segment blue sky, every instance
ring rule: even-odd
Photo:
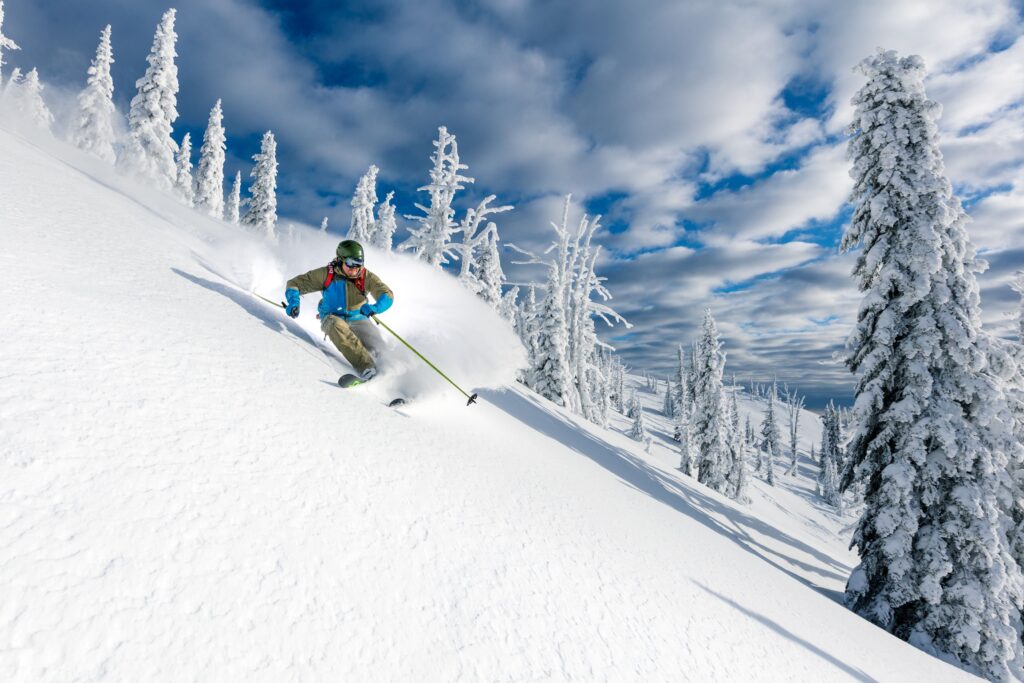
[[[279,141],[282,216],[316,225],[325,214],[336,229],[346,228],[354,183],[371,163],[380,166],[379,194],[395,189],[400,213],[414,213],[415,189],[426,181],[432,141],[440,124],[457,134],[462,158],[477,183],[455,201],[460,214],[488,192],[517,207],[499,221],[503,240],[529,248],[546,244],[564,194],[572,192],[576,210],[603,214],[603,265],[614,306],[636,326],[607,332],[631,366],[665,374],[679,343],[688,344],[707,305],[719,321],[729,356],[728,369],[741,379],[777,377],[808,392],[813,407],[832,396],[848,403],[853,381],[834,359],[854,319],[859,297],[848,275],[851,261],[835,249],[849,212],[844,136],[851,112],[849,99],[861,82],[852,67],[879,47],[923,55],[929,68],[928,94],[943,105],[942,138],[948,173],[974,217],[971,236],[993,265],[981,278],[987,326],[1009,335],[1015,303],[1007,282],[1024,263],[1024,115],[1024,46],[1020,5],[1000,0],[860,2],[546,2],[527,0],[384,2],[257,2],[253,0],[178,1],[179,135],[188,130],[200,140],[210,106],[223,98],[231,170],[248,171],[262,131],[273,129]],[[107,0],[7,0],[4,31],[24,48],[8,56],[12,66],[37,66],[57,105],[80,88],[102,26],[112,23],[117,101],[124,109],[142,72],[155,25],[168,5]],[[511,279],[528,280],[534,272],[505,262]]]

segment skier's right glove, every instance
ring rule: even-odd
[[[285,296],[287,303],[285,310],[288,315],[293,318],[298,318],[300,307],[300,295],[299,290],[292,288],[286,290]]]

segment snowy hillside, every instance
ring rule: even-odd
[[[0,282],[6,295],[0,362],[0,678],[5,681],[174,680],[834,680],[947,681],[971,678],[872,626],[837,603],[853,561],[843,530],[853,518],[838,519],[813,497],[814,466],[804,461],[798,478],[786,478],[780,461],[774,490],[754,481],[750,506],[740,506],[679,474],[669,423],[657,415],[662,399],[641,391],[655,439],[650,455],[623,434],[628,422],[618,415],[613,430],[599,430],[512,383],[522,349],[496,316],[455,282],[405,257],[370,253],[368,263],[396,292],[396,304],[383,318],[454,378],[482,395],[474,407],[395,344],[378,380],[347,392],[333,384],[346,365],[321,337],[309,296],[297,322],[247,293],[251,289],[277,300],[288,276],[327,263],[337,238],[310,232],[271,248],[236,228],[207,219],[70,151],[0,129]],[[804,449],[819,439],[817,422],[805,415]],[[386,399],[399,394],[415,397],[401,412],[385,407]],[[747,398],[741,408],[759,416],[760,407]]]

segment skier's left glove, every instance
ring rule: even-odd
[[[390,308],[390,307],[393,302],[393,298],[388,294],[383,294],[377,301],[375,304],[364,303],[358,311],[364,316],[368,317],[382,313]]]

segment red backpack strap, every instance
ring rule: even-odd
[[[352,281],[360,293],[364,295],[364,297],[366,293],[365,288],[365,276],[366,272],[365,268],[362,268],[359,277]]]
[[[333,261],[328,264],[328,273],[326,277],[323,285],[323,289],[326,290],[330,286],[334,279],[335,271],[334,273],[335,261]]]

